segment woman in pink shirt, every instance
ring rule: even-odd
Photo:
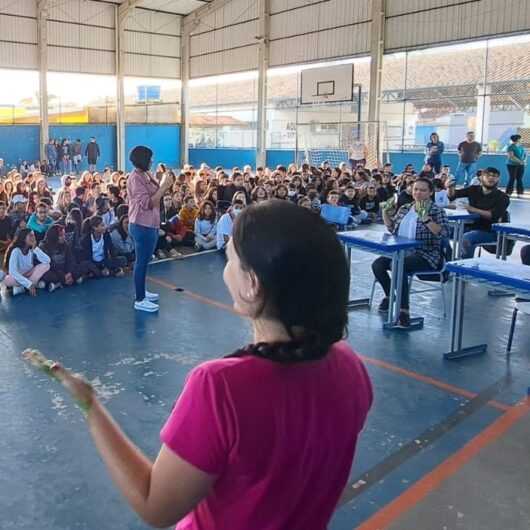
[[[233,238],[228,245],[224,280],[232,296],[235,310],[252,321],[255,342],[222,359],[205,362],[192,370],[173,410],[161,432],[162,447],[154,464],[128,439],[94,395],[91,386],[59,367],[57,373],[86,411],[89,429],[114,481],[135,511],[149,524],[160,528],[175,524],[179,530],[325,530],[347,482],[357,442],[373,399],[371,385],[365,367],[343,338],[346,334],[349,273],[342,248],[330,226],[310,211],[286,201],[273,200],[245,208],[234,224]]]
[[[157,302],[159,298],[158,294],[147,291],[145,286],[147,270],[147,266],[152,257],[158,241],[160,225],[160,203],[162,196],[172,187],[172,177],[166,172],[160,182],[152,176],[149,170],[152,163],[152,150],[144,146],[137,146],[131,150],[129,159],[135,168],[130,174],[127,181],[127,193],[129,208],[129,232],[134,240],[135,248],[135,254],[134,277],[136,296],[134,307],[137,311],[156,312],[159,308]]]

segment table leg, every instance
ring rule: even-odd
[[[507,248],[507,241],[508,239],[505,233],[497,232],[496,259],[506,260]],[[514,295],[513,292],[503,289],[493,289],[488,291],[488,295],[494,297],[504,297],[508,296],[510,297]]]
[[[403,287],[404,263],[406,252],[402,250],[393,254],[392,261],[392,270],[390,292],[388,320],[384,325],[384,329],[402,329],[398,323],[401,306],[402,291]],[[421,328],[423,325],[423,317],[418,317],[416,318],[411,318],[409,330]]]
[[[453,243],[454,249],[455,259],[457,260],[461,259],[461,251],[463,243],[464,227],[463,221],[458,220],[454,229],[455,233],[453,234],[454,244]]]
[[[358,299],[353,299],[348,301],[347,308],[348,310],[366,307],[370,306],[370,298],[360,298]],[[351,260],[352,250],[350,246],[344,245],[345,249],[348,268],[351,278]]]
[[[484,354],[487,350],[487,345],[483,344],[466,348],[462,348],[462,344],[464,327],[465,281],[465,280],[455,274],[454,281],[451,320],[451,326],[450,351],[444,354],[444,358],[448,360],[454,360]]]

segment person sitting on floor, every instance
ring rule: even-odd
[[[64,226],[57,224],[53,224],[48,230],[43,240],[40,244],[40,248],[50,259],[50,269],[43,275],[42,280],[47,283],[49,292],[52,292],[64,286],[71,286],[75,283],[81,284],[83,280],[82,271],[76,260],[72,250],[65,239],[65,231]]]
[[[234,200],[231,206],[226,213],[221,216],[217,224],[216,241],[217,250],[221,250],[224,252],[232,234],[233,226],[235,218],[241,213],[245,206],[242,200]]]
[[[195,246],[197,250],[209,250],[215,248],[217,243],[216,238],[216,214],[214,205],[208,201],[204,201],[199,210],[199,214],[195,222]]]
[[[184,203],[181,209],[178,214],[181,221],[189,232],[193,233],[195,225],[195,220],[197,217],[199,211],[196,206],[194,197],[191,195],[187,195],[184,199]]]
[[[53,218],[48,215],[49,210],[48,205],[44,202],[40,202],[37,206],[35,213],[31,214],[26,227],[34,232],[38,243],[43,240],[46,233],[50,226],[54,223]]]
[[[180,246],[192,246],[195,244],[194,233],[189,231],[185,225],[180,219],[179,215],[176,215],[161,227],[160,234],[155,254],[157,259],[177,258],[182,257],[182,253],[177,250]]]
[[[127,266],[127,261],[125,257],[121,256],[115,256],[113,244],[105,224],[100,216],[95,215],[87,219],[83,223],[83,236],[81,241],[82,265],[86,266],[91,274],[96,277],[107,277],[111,275],[119,277],[124,275],[123,267]]]
[[[433,190],[432,180],[421,177],[414,182],[413,193],[414,202],[403,206],[398,210],[395,216],[390,216],[383,209],[383,219],[389,231],[393,234],[421,241],[421,245],[405,257],[402,290],[402,300],[395,300],[400,308],[399,323],[402,327],[410,327],[408,273],[422,271],[438,271],[443,264],[443,240],[447,238],[449,233],[447,216],[444,210],[435,205],[431,198]],[[379,257],[372,264],[372,269],[376,279],[382,286],[385,296],[379,307],[379,312],[386,312],[389,308],[390,286],[391,282],[388,273],[392,267],[392,259],[387,257]]]
[[[32,296],[36,296],[38,289],[44,289],[46,284],[42,279],[43,275],[50,269],[50,258],[42,250],[38,248],[36,237],[32,230],[26,228],[19,231],[9,247],[5,256],[4,265],[7,275],[4,280],[4,284],[7,288],[12,289],[13,296],[23,293],[27,290]],[[34,265],[37,260],[38,264]]]
[[[477,246],[484,243],[495,243],[498,235],[492,229],[492,224],[497,223],[504,219],[510,202],[509,197],[498,188],[500,173],[495,167],[489,167],[482,172],[480,179],[480,185],[468,187],[456,190],[454,181],[450,182],[448,190],[449,199],[468,198],[469,204],[464,206],[468,212],[478,214],[481,218],[469,225],[463,239],[462,252],[462,259],[472,258]]]
[[[370,183],[366,188],[366,193],[360,200],[360,206],[361,210],[367,213],[368,219],[372,222],[377,222],[379,215],[379,209],[380,201],[377,193],[377,189],[374,183]]]
[[[357,196],[357,191],[353,185],[354,184],[348,184],[339,200],[339,206],[350,207],[351,215],[353,219],[353,224],[357,226],[368,220],[368,213],[360,209],[359,202]]]
[[[27,221],[28,217],[26,211],[27,199],[23,195],[19,194],[12,197],[11,203],[12,205],[12,209],[9,214],[10,219],[12,228],[14,235],[18,229],[26,228]]]
[[[112,227],[116,224],[117,220],[116,216],[111,208],[109,198],[105,195],[101,195],[95,199],[96,214],[102,218],[104,223],[107,228]]]
[[[129,224],[129,220],[128,215],[122,215],[111,232],[110,233],[115,253],[115,255],[125,257],[127,262],[127,267],[131,267],[135,260],[135,248],[134,241],[128,230]]]
[[[13,232],[11,219],[7,215],[7,207],[6,203],[0,201],[0,264],[3,260],[4,255],[11,243],[13,236]]]

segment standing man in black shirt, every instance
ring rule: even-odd
[[[456,170],[456,178],[458,182],[463,178],[464,187],[472,180],[477,170],[478,160],[482,152],[482,148],[481,144],[475,141],[475,135],[473,131],[466,132],[466,139],[458,145],[459,159],[459,163]]]
[[[480,214],[480,218],[470,226],[468,231],[464,234],[462,253],[462,259],[473,258],[476,246],[485,243],[495,243],[497,239],[496,234],[492,229],[492,224],[500,222],[505,215],[510,201],[508,196],[498,188],[500,173],[495,167],[489,167],[482,172],[479,185],[456,190],[454,181],[447,190],[450,201],[459,198],[467,198],[470,204],[465,207],[470,213]]]

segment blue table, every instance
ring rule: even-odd
[[[396,301],[401,300],[404,269],[404,261],[407,251],[413,250],[421,245],[419,241],[393,235],[386,232],[363,230],[357,230],[338,233],[338,237],[346,249],[348,265],[351,269],[351,249],[356,248],[376,254],[392,258],[391,284],[389,300],[389,308],[387,321],[384,326],[387,330],[398,328],[398,321],[400,306]],[[369,297],[350,301],[348,305],[350,309],[369,305]],[[411,318],[411,328],[417,328],[423,326],[423,318]]]
[[[527,298],[530,293],[530,267],[520,264],[500,260],[488,257],[470,259],[450,262],[446,264],[446,270],[454,276],[451,321],[450,351],[443,356],[447,359],[457,359],[485,353],[487,349],[486,344],[462,348],[464,316],[465,288],[466,282],[471,282],[485,284],[494,288],[507,288]]]
[[[464,209],[456,209],[444,208],[445,212],[448,218],[449,224],[453,226],[453,235],[452,239],[453,245],[453,253],[454,259],[461,259],[463,239],[465,229],[465,225],[472,223],[480,218],[480,214],[471,213]]]
[[[493,230],[497,232],[497,258],[506,259],[507,247],[507,241],[509,240],[530,242],[530,225],[507,223],[498,223],[492,225]]]

